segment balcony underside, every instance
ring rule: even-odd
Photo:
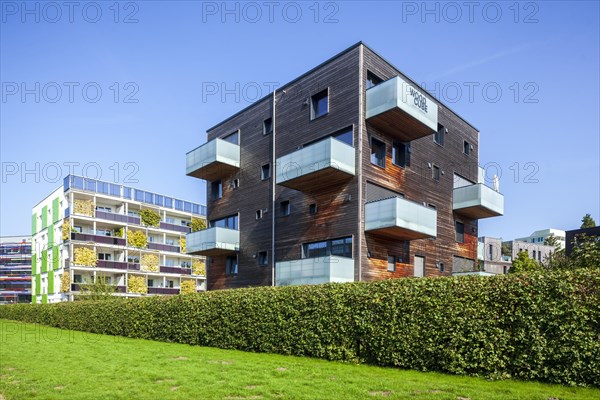
[[[236,172],[239,168],[230,164],[217,161],[204,165],[187,174],[188,175],[196,178],[205,180],[210,182],[218,180],[224,176],[227,176],[231,174]]]
[[[394,138],[403,142],[407,142],[431,135],[435,131],[425,125],[397,107],[395,107],[389,110],[371,117],[367,120],[371,125],[384,133]]]
[[[318,192],[327,190],[344,184],[350,181],[353,177],[353,175],[339,169],[332,167],[328,167],[308,174],[299,176],[281,183],[279,185],[303,192]]]
[[[467,207],[459,209],[454,209],[455,212],[469,218],[474,219],[481,219],[500,216],[504,214],[494,210],[481,205],[474,205],[476,206]]]
[[[213,245],[209,244],[208,243],[207,248],[201,249],[196,249],[191,252],[188,252],[188,254],[197,255],[207,256],[212,257],[228,255],[236,254],[237,250],[226,246],[222,247],[217,247],[217,244]]]
[[[389,239],[406,240],[411,240],[426,239],[434,237],[429,234],[417,231],[396,226],[392,226],[390,227],[380,228],[366,231],[366,233],[376,236]]]

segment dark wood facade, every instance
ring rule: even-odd
[[[237,275],[226,276],[225,256],[214,256],[207,264],[208,290],[263,285],[271,285],[271,229],[272,213],[276,212],[275,262],[302,258],[302,243],[352,236],[353,240],[353,257],[355,261],[355,280],[369,280],[413,276],[414,255],[425,256],[426,275],[450,275],[455,257],[476,261],[477,254],[477,220],[468,219],[453,212],[452,200],[454,172],[476,183],[478,170],[478,131],[438,101],[438,122],[448,129],[443,147],[433,141],[433,134],[411,141],[410,165],[405,167],[396,166],[392,160],[392,137],[365,120],[366,80],[368,72],[384,80],[400,75],[409,80],[391,65],[360,42],[276,91],[276,158],[286,155],[311,142],[346,128],[352,128],[355,153],[356,175],[330,180],[326,173],[319,176],[318,190],[301,191],[277,185],[275,210],[271,209],[272,180],[277,174],[271,165],[271,179],[261,180],[261,166],[272,162],[273,134],[263,134],[263,121],[272,116],[272,96],[266,97],[208,131],[208,141],[239,131],[241,153],[239,170],[222,172],[223,198],[212,200],[211,183],[207,184],[209,220],[238,214],[240,237]],[[437,238],[405,241],[364,232],[365,202],[386,193],[397,193],[412,201],[429,205],[437,210]],[[311,120],[310,96],[328,89],[329,109],[325,116]],[[371,164],[371,138],[375,138],[386,144],[385,168]],[[456,243],[455,221],[464,223],[464,243]],[[290,201],[291,211],[290,216],[281,216],[279,206],[282,201]],[[387,271],[387,260],[390,255],[397,257],[399,261],[394,272]],[[259,266],[259,252],[268,252],[268,265]],[[441,174],[439,180],[432,179],[432,165],[440,168]],[[463,154],[465,140],[473,147],[469,155]],[[316,204],[317,212],[313,215],[309,211],[310,204]],[[230,182],[237,178],[240,186],[234,189]],[[262,210],[262,219],[256,219],[256,210]]]

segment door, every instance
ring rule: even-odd
[[[415,254],[414,259],[414,276],[417,277],[424,277],[425,275],[425,257],[421,256],[416,256]]]

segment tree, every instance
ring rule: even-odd
[[[574,243],[573,249],[569,257],[569,262],[572,268],[589,268],[600,269],[600,237],[596,236],[587,236],[584,234],[577,235],[576,240]]]
[[[111,298],[113,294],[116,290],[116,287],[108,283],[108,281],[105,277],[101,276],[97,276],[93,283],[86,283],[80,284],[80,289],[82,293],[79,297],[79,300],[106,300]]]
[[[536,271],[541,269],[541,266],[536,260],[529,258],[527,251],[520,251],[517,255],[517,257],[513,260],[512,265],[513,266],[509,269],[509,273],[526,273]]]
[[[550,246],[554,246],[558,251],[561,247],[561,244],[554,234],[552,234],[544,240],[544,245]]]
[[[596,226],[596,223],[589,213],[588,213],[582,218],[581,222],[582,221],[581,229],[586,228],[592,228]]]
[[[203,219],[195,217],[192,217],[191,222],[191,232],[195,232],[206,229],[206,221]]]

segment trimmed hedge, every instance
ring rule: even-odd
[[[496,379],[505,378],[530,379],[557,383],[600,386],[600,271],[576,270],[490,277],[430,278],[389,280],[384,281],[275,288],[268,287],[222,291],[177,296],[36,305],[13,305],[0,307],[0,318],[43,324],[66,329],[248,351],[298,355],[420,370],[484,376]]]

